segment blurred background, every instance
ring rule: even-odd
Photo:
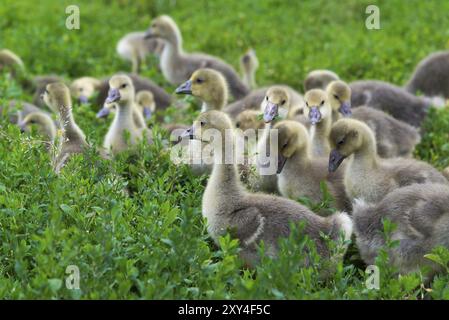
[[[449,48],[449,1],[434,0],[430,1],[412,0],[365,1],[355,0],[331,1],[320,0],[286,1],[275,0],[257,1],[246,0],[230,1],[184,0],[146,0],[92,1],[88,0],[68,1],[42,0],[38,2],[22,0],[3,0],[0,9],[0,46],[13,50],[23,59],[30,72],[36,74],[56,73],[72,78],[87,75],[104,76],[120,70],[129,70],[130,66],[117,56],[115,49],[118,39],[130,31],[145,30],[153,17],[162,14],[172,15],[182,31],[186,51],[200,51],[219,56],[238,68],[238,57],[250,47],[255,49],[261,63],[256,77],[259,85],[274,83],[287,83],[301,90],[303,78],[308,71],[318,68],[327,68],[336,72],[344,79],[348,81],[364,78],[376,78],[403,85],[417,63],[430,52]],[[74,3],[80,7],[81,30],[67,30],[65,7]],[[365,27],[366,7],[373,4],[380,8],[380,30],[369,30]],[[150,60],[143,74],[162,81],[158,73],[152,71],[154,64]]]

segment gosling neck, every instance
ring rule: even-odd
[[[178,62],[183,54],[182,37],[179,31],[180,30],[176,30],[172,36],[168,39],[165,39],[165,44],[161,56],[161,67],[170,66],[174,67]]]
[[[220,190],[225,187],[229,195],[229,192],[236,193],[241,192],[242,188],[239,179],[235,161],[234,148],[235,150],[234,138],[234,134],[232,133],[232,129],[227,129],[225,136],[225,141],[222,140],[221,145],[214,145],[214,164],[208,186]]]
[[[207,101],[203,101],[202,110],[202,112],[213,110],[217,110],[220,111],[224,108],[227,103],[228,98],[225,92],[220,90],[221,91],[216,91],[214,95],[212,95],[211,99]]]
[[[255,79],[255,70],[248,70],[247,68],[243,68],[243,77],[242,79],[243,81],[249,88],[254,89],[257,87]]]
[[[60,110],[60,127],[62,128],[63,132],[64,141],[84,141],[85,137],[81,130],[77,125],[74,120],[72,112],[72,106],[70,105],[66,107],[64,106],[59,108]]]
[[[134,108],[131,102],[129,101],[120,101],[117,105],[117,110],[118,108],[116,115],[117,123],[121,126],[126,128],[130,128],[134,126],[133,119],[133,114]]]
[[[328,117],[323,118],[320,122],[315,125],[311,125],[310,130],[310,134],[311,140],[314,146],[314,155],[319,156],[327,156],[330,151],[329,135],[330,135],[332,124],[332,119],[329,115]]]
[[[362,146],[358,150],[354,152],[353,164],[366,169],[372,169],[377,167],[380,160],[377,154],[377,149],[374,138],[370,134],[364,135]]]

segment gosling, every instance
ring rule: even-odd
[[[132,81],[127,75],[116,75],[111,78],[109,82],[110,88],[108,96],[106,100],[106,104],[115,103],[118,109],[115,115],[115,117],[106,135],[103,146],[105,150],[112,153],[114,156],[121,152],[131,149],[132,146],[137,144],[142,139],[146,139],[148,143],[152,143],[151,132],[146,126],[144,122],[141,128],[137,126],[133,119],[133,110],[135,110],[135,94]],[[126,131],[129,135],[129,140],[125,135]]]
[[[242,249],[240,253],[247,266],[255,267],[259,261],[257,245],[260,241],[264,242],[266,255],[275,258],[278,253],[278,239],[289,236],[291,223],[305,222],[305,233],[315,241],[318,253],[329,259],[330,253],[320,234],[329,235],[331,239],[338,240],[342,235],[345,240],[349,240],[352,232],[352,222],[346,213],[338,213],[328,217],[320,217],[295,201],[275,196],[250,193],[244,189],[239,180],[236,165],[231,161],[223,161],[222,155],[229,156],[224,153],[228,147],[223,139],[214,139],[214,141],[207,141],[213,145],[215,158],[212,172],[203,195],[202,208],[202,214],[207,220],[208,232],[215,242],[219,245],[219,237],[230,231],[232,236],[239,240]],[[194,139],[205,139],[198,133],[210,129],[219,131],[222,138],[226,136],[231,137],[228,141],[233,141],[232,123],[228,116],[222,112],[213,110],[201,114],[190,129],[184,134]]]
[[[87,142],[84,134],[75,122],[72,113],[72,103],[69,89],[64,83],[53,83],[47,85],[46,89],[43,95],[43,99],[49,108],[59,110],[59,115],[60,127],[62,130],[62,139],[53,162],[54,171],[58,174],[73,154],[84,153],[89,146]]]
[[[259,62],[254,49],[249,49],[240,59],[240,66],[242,71],[243,77],[243,81],[246,85],[249,88],[253,90],[257,87],[255,77],[256,72],[259,66]]]
[[[183,52],[181,32],[172,18],[163,14],[152,21],[151,27],[147,31],[146,38],[156,38],[164,40],[164,47],[160,61],[160,68],[165,78],[173,85],[178,85],[189,79],[194,71],[201,68],[209,68],[214,69],[222,73],[226,79],[230,87],[230,91],[234,99],[239,99],[248,94],[249,89],[239,77],[236,71],[229,65],[223,61],[215,57],[203,54],[195,53],[191,54]]]
[[[330,138],[332,144],[334,148],[331,152],[329,158],[329,171],[332,172],[336,171],[343,161],[349,157],[344,174],[344,183],[347,194],[351,201],[355,199],[361,199],[367,202],[377,203],[383,199],[385,195],[398,188],[413,184],[436,183],[447,184],[448,182],[443,175],[430,165],[424,162],[411,159],[400,158],[390,159],[383,159],[378,156],[375,138],[373,132],[365,123],[352,119],[345,118],[337,121],[332,127]]]
[[[200,99],[203,103],[201,111],[203,112],[211,110],[221,110],[228,103],[228,85],[226,79],[223,74],[213,69],[203,68],[195,71],[189,79],[178,87],[175,91],[176,94],[180,94],[191,95]]]
[[[383,232],[383,220],[389,220],[397,226],[390,235],[391,239],[399,241],[399,245],[391,248],[387,248],[391,264],[398,268],[400,273],[418,272],[420,267],[429,266],[430,270],[428,277],[441,270],[441,266],[424,257],[431,252],[434,247],[439,246],[449,248],[449,186],[439,184],[415,184],[393,190],[378,203],[370,204],[362,200],[356,201],[353,209],[354,228],[357,246],[363,260],[369,265],[374,264],[380,250],[385,247],[385,238]]]
[[[449,99],[449,51],[442,51],[440,52],[436,52],[431,54],[421,61],[416,67],[410,79],[404,88],[410,93],[415,94],[420,93],[426,96],[432,97],[437,96]]]
[[[328,158],[316,158],[312,157],[311,147],[309,135],[306,128],[299,122],[289,120],[285,120],[275,124],[274,129],[278,131],[278,163],[277,167],[278,179],[278,189],[282,196],[297,200],[301,198],[306,197],[315,203],[319,203],[323,201],[321,186],[322,181],[326,183],[335,201],[336,208],[340,210],[350,210],[350,203],[346,195],[343,180],[343,175],[342,171],[329,174],[327,170],[328,162]]]
[[[330,149],[329,135],[331,130],[332,122],[332,111],[326,92],[320,89],[313,89],[305,93],[304,101],[305,100],[304,114],[310,123],[310,134],[312,145],[312,155],[315,157],[326,157],[329,155]]]
[[[21,132],[25,132],[29,126],[33,125],[37,125],[39,131],[42,135],[46,137],[46,139],[44,142],[48,149],[50,148],[54,141],[56,137],[57,129],[55,124],[52,118],[48,114],[41,112],[31,112],[25,116],[23,120],[21,120],[18,124],[21,130]]]

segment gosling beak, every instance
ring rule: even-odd
[[[339,112],[345,117],[350,117],[352,114],[351,107],[351,103],[348,101],[346,101],[342,103],[339,109]]]
[[[278,155],[277,172],[277,174],[279,174],[281,173],[284,166],[287,160],[287,158],[286,157],[282,155],[283,154],[279,152]]]
[[[147,29],[144,35],[144,39],[149,39],[155,37],[155,36],[151,28]]]
[[[180,85],[175,91],[176,94],[186,94],[191,95],[192,93],[191,88],[192,84],[191,80],[187,80],[187,81]]]
[[[110,90],[109,88],[107,99],[106,97],[105,103],[112,103],[117,101],[120,100],[121,96],[119,90],[120,89],[112,88]]]
[[[87,104],[88,102],[88,98],[86,96],[82,95],[80,97],[79,95],[79,100],[80,104]]]
[[[143,114],[145,118],[146,119],[150,119],[152,115],[152,112],[150,108],[148,107],[143,107]]]
[[[330,173],[335,172],[339,167],[345,158],[345,156],[341,155],[339,151],[335,149],[331,151],[329,158],[329,162],[328,169]]]
[[[321,112],[320,112],[318,107],[311,107],[311,109],[309,115],[309,119],[312,125],[316,125],[319,121],[320,122],[322,117]]]
[[[96,115],[97,118],[103,118],[107,117],[110,113],[110,109],[105,107],[103,107]]]
[[[275,119],[278,115],[278,105],[268,101],[264,111],[263,118],[265,123],[269,123]]]

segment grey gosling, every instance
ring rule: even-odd
[[[213,110],[199,115],[191,128],[187,130],[185,134],[194,139],[206,139],[199,133],[209,129],[218,130],[221,134],[222,139],[215,139],[211,142],[214,148],[214,166],[203,195],[202,208],[202,214],[207,220],[208,232],[215,242],[219,245],[219,237],[230,231],[232,236],[240,241],[241,249],[240,253],[247,266],[257,266],[259,256],[257,246],[260,241],[264,242],[267,255],[274,258],[278,255],[278,239],[284,237],[288,237],[290,230],[290,223],[306,222],[304,232],[315,241],[318,253],[325,257],[329,257],[329,251],[320,234],[327,234],[332,239],[338,240],[342,234],[347,241],[350,237],[352,232],[352,221],[346,213],[337,213],[328,217],[321,217],[293,200],[269,195],[248,193],[241,184],[238,175],[236,166],[234,162],[223,161],[222,155],[226,156],[226,142],[221,140],[226,136],[230,136],[233,144],[233,126],[228,116],[222,112]]]
[[[230,92],[235,99],[239,99],[245,96],[250,90],[239,77],[238,73],[229,65],[220,59],[212,56],[198,53],[184,53],[182,45],[182,38],[180,30],[172,18],[163,14],[153,20],[150,27],[147,31],[146,38],[158,38],[164,40],[164,46],[160,61],[160,67],[163,74],[167,81],[174,85],[178,85],[184,82],[190,78],[194,71],[201,68],[209,68],[214,69],[222,73],[226,79],[230,87]]]
[[[73,154],[83,153],[89,146],[86,141],[85,135],[75,122],[72,113],[72,104],[69,87],[62,83],[52,83],[47,85],[45,92],[43,94],[43,99],[48,106],[53,110],[58,109],[59,113],[60,128],[62,129],[62,138],[53,162],[53,166],[56,173],[58,174]]]

